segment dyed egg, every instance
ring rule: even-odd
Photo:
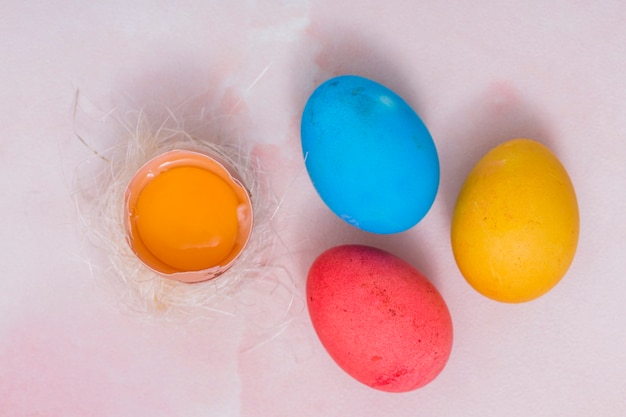
[[[428,212],[435,198],[439,182],[439,163],[436,149],[430,134],[421,119],[403,99],[385,86],[358,76],[341,76],[327,81],[317,88],[310,97],[304,109],[301,124],[302,148],[308,173],[317,192],[329,208],[339,217],[352,225],[369,232],[385,234],[401,232],[417,224]]]
[[[331,248],[317,258],[310,269],[306,287],[308,308],[312,323],[321,342],[334,361],[346,372],[361,383],[383,391],[394,392],[405,392],[424,386],[435,378],[443,369],[450,355],[453,336],[451,316],[443,299],[434,286],[419,272],[403,260],[387,252],[367,246],[348,245]]]
[[[566,171],[560,162],[548,148],[538,142],[527,139],[515,139],[494,148],[483,157],[471,171],[460,192],[454,211],[451,230],[451,241],[455,259],[461,272],[471,286],[487,297],[504,302],[523,302],[537,298],[552,289],[565,274],[574,258],[579,234],[579,212],[574,188]]]

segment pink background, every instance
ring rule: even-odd
[[[0,169],[2,232],[0,243],[0,417],[215,416],[626,416],[626,281],[623,276],[626,265],[626,3],[619,1],[379,1],[69,1],[9,2],[0,5]],[[210,116],[229,115],[243,143],[259,155],[274,194],[282,200],[273,224],[281,250],[268,262],[286,274],[262,276],[243,285],[239,298],[220,301],[223,313],[197,320],[170,322],[130,313],[119,304],[119,289],[108,285],[97,265],[106,263],[106,257],[88,243],[74,204],[76,172],[93,154],[74,136],[75,127],[94,149],[104,150],[119,141],[111,114],[128,112],[156,103],[174,107],[187,99]],[[303,168],[299,142],[299,116],[307,97],[321,81],[346,72],[374,78],[402,95],[422,117],[435,139],[442,165],[441,189],[429,214],[418,226],[398,236],[375,236],[359,232],[334,217],[317,197]],[[534,302],[518,305],[498,304],[479,295],[466,284],[454,263],[448,237],[451,211],[465,174],[486,150],[509,138],[529,136],[550,146],[568,170],[577,191],[581,215],[581,235],[577,255],[567,276],[552,292]],[[372,244],[403,257],[427,275],[446,299],[456,327],[452,358],[440,376],[428,386],[404,395],[372,391],[344,374],[326,354],[310,326],[303,296],[307,267],[322,250],[341,243]],[[76,92],[80,91],[77,112],[73,117]]]

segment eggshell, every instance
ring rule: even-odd
[[[337,364],[355,379],[371,387],[387,392],[405,392],[424,386],[436,377],[443,369],[450,355],[453,336],[451,316],[443,299],[434,286],[419,272],[403,260],[382,250],[366,246],[346,245],[329,249],[317,258],[310,269],[307,282],[307,303],[312,323],[322,344]]]
[[[470,285],[485,296],[503,302],[524,302],[537,298],[552,289],[566,273],[575,255],[579,233],[579,212],[574,188],[566,171],[558,159],[546,146],[530,139],[515,139],[494,148],[479,161],[469,174],[459,194],[454,211],[451,229],[451,244],[458,267]]]
[[[401,232],[417,224],[428,212],[435,198],[439,182],[439,162],[435,145],[426,127],[419,117],[403,99],[385,86],[362,77],[345,75],[328,80],[317,88],[310,97],[304,109],[301,124],[302,147],[307,171],[320,197],[335,214],[347,222],[366,231],[383,234]]]

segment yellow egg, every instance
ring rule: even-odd
[[[514,139],[492,149],[477,163],[468,176],[459,194],[454,211],[451,229],[451,242],[456,262],[461,272],[470,285],[480,293],[495,300],[512,303],[529,301],[543,295],[556,285],[567,271],[575,255],[579,233],[579,212],[574,188],[566,171],[554,154],[544,145],[530,139]]]

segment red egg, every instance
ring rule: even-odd
[[[320,255],[310,268],[307,283],[307,304],[312,323],[321,342],[330,355],[341,368],[355,379],[373,388],[390,392],[404,392],[419,388],[429,383],[443,370],[451,352],[453,336],[451,317],[445,302],[435,287],[418,271],[400,258],[382,250],[365,246],[347,245],[332,248]]]

